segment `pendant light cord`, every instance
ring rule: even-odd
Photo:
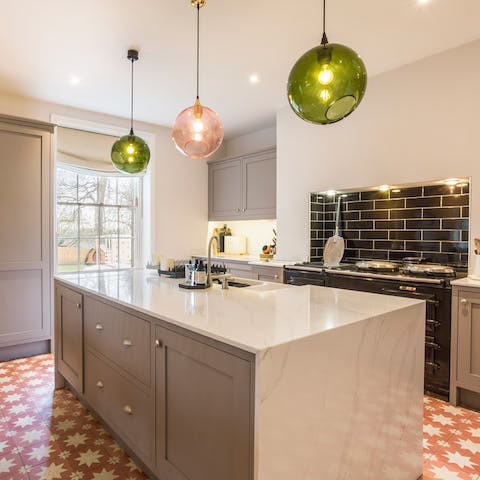
[[[323,0],[323,34],[321,44],[325,46],[327,43],[328,45],[328,41],[326,33],[326,0]]]
[[[133,63],[134,65],[134,60],[132,57],[131,62],[131,123],[130,136],[134,136],[133,127],[133,119],[134,99],[134,68]]]
[[[201,4],[197,3],[197,50],[196,54],[197,58],[197,68],[196,81],[196,85],[197,99],[199,99],[199,71],[200,49],[200,5]]]

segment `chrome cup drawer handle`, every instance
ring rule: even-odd
[[[133,415],[133,411],[131,406],[129,405],[125,405],[123,408],[123,410],[126,414],[131,415]]]
[[[131,340],[129,339],[125,339],[122,341],[122,345],[128,347],[132,346],[133,344]]]
[[[102,381],[100,379],[98,382],[97,380],[96,386],[100,389],[104,388],[104,385]]]
[[[98,323],[95,326],[96,330],[98,331],[102,331],[104,328],[102,324]]]

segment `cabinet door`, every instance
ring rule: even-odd
[[[458,315],[457,351],[458,355],[457,366],[457,378],[462,387],[478,392],[480,392],[480,294],[477,295],[473,293],[459,290]]]
[[[57,285],[56,290],[55,309],[56,323],[56,351],[55,355],[59,371],[63,376],[78,392],[83,393],[83,300],[82,295],[62,286]]]
[[[0,116],[0,223],[1,227],[0,244],[0,299],[3,315],[0,315],[0,347],[50,339],[50,306],[51,302],[50,277],[49,193],[50,189],[50,133],[31,127],[3,122]]]
[[[242,197],[242,168],[240,160],[236,161],[222,162],[218,164],[213,163],[209,164],[209,220],[228,220],[237,217],[241,215]]]
[[[276,218],[276,158],[274,152],[267,152],[256,155],[249,156],[243,160],[243,205],[242,209],[245,218],[251,218],[272,219]]]
[[[156,338],[159,345],[156,349],[156,456],[158,477],[173,480],[248,480],[252,478],[252,461],[253,431],[251,395],[251,363],[225,352],[157,326]]]

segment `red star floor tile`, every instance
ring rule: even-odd
[[[52,354],[0,363],[0,480],[144,480],[148,478],[133,461],[75,397],[69,390],[54,390],[54,371]],[[424,401],[424,465],[423,480],[480,480],[480,413],[451,405],[436,398],[425,396]]]

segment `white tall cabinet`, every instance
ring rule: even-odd
[[[48,351],[51,332],[51,233],[50,216],[52,164],[51,157],[51,139],[54,126],[48,123],[40,122],[5,116],[0,116],[0,361],[19,356],[40,353]]]

